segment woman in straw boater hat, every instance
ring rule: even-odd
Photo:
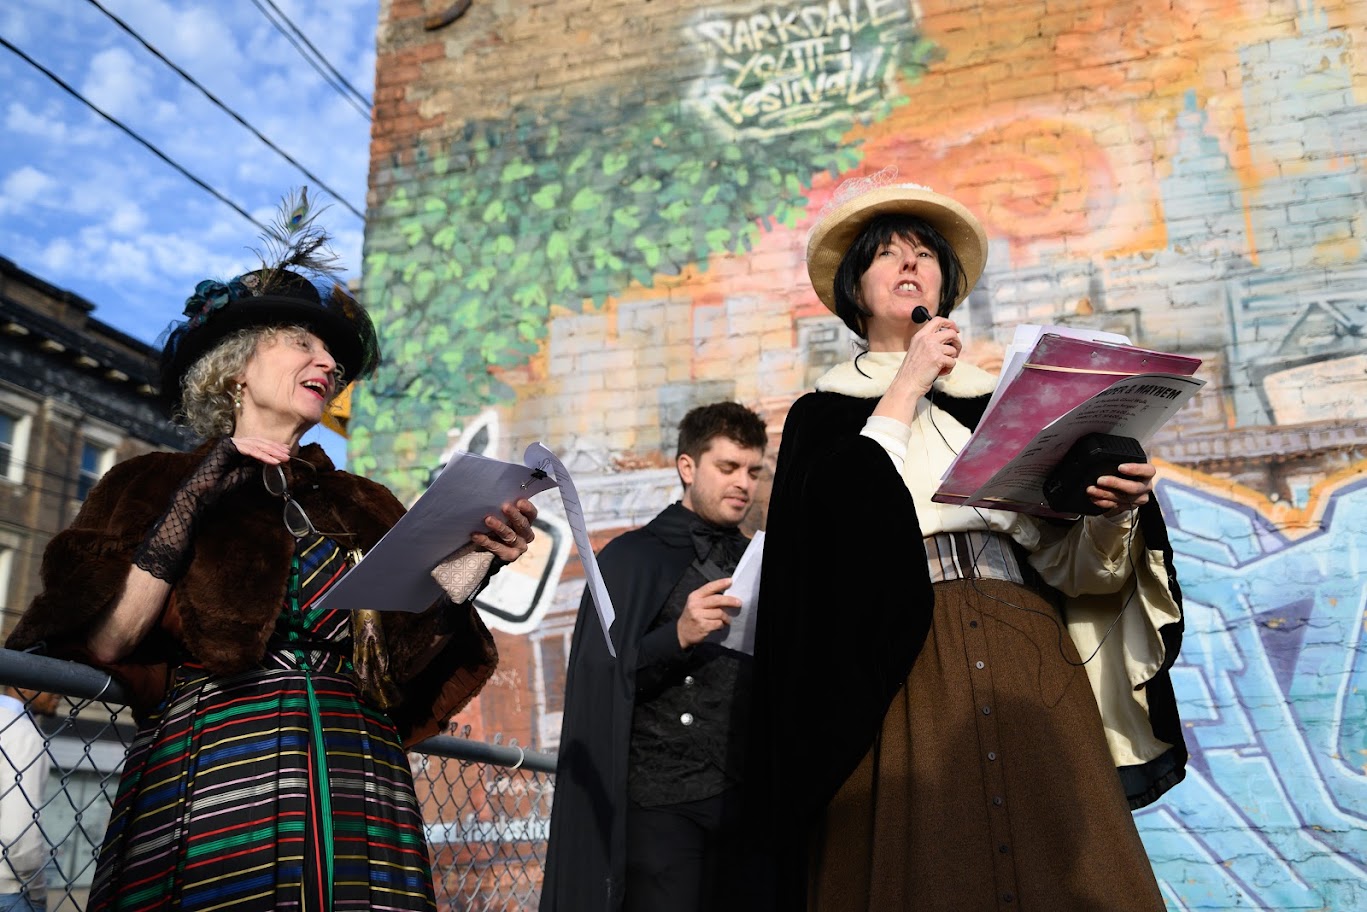
[[[1151,492],[1154,469],[1146,463],[1120,466],[1133,480],[1103,476],[1087,494],[1106,513],[1069,523],[931,502],[938,480],[983,413],[995,379],[960,358],[959,328],[951,316],[983,272],[988,240],[974,215],[950,197],[880,174],[841,186],[810,232],[808,272],[819,298],[861,339],[863,352],[829,371],[791,408],[784,427],[767,521],[756,658],[760,768],[747,780],[768,786],[761,803],[776,872],[777,908],[825,910],[1161,910],[1164,904],[1130,811],[1154,800],[1183,777],[1186,755],[1168,674],[1180,643],[1181,609],[1165,527]],[[1080,647],[1100,652],[1087,662],[1063,624],[1068,600],[1087,593],[1108,623],[1124,609],[1125,623]]]
[[[139,726],[125,765],[93,883],[89,910],[432,910],[435,906],[427,843],[404,746],[441,730],[493,674],[497,650],[470,599],[498,561],[514,561],[526,550],[536,510],[525,500],[505,505],[438,574],[449,594],[430,606],[376,605],[410,610],[340,612],[316,606],[317,600],[405,511],[387,488],[334,468],[320,446],[298,443],[348,381],[368,375],[378,360],[375,331],[365,311],[331,276],[333,260],[302,191],[267,237],[272,247],[261,268],[228,281],[201,281],[163,348],[163,392],[179,418],[207,441],[192,453],[150,453],[115,466],[93,489],[72,525],[53,539],[44,556],[41,591],[6,644],[86,662],[109,671],[131,690]]]

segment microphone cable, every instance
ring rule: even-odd
[[[1073,667],[1084,667],[1097,656],[1137,593],[1139,570],[1134,558],[1133,542],[1139,526],[1138,505],[1131,508],[1131,523],[1125,539],[1126,558],[1131,568],[1131,584],[1130,591],[1092,653],[1084,661],[1075,662],[1067,656],[1063,640],[1066,630],[1059,618],[1053,614],[1013,603],[989,594],[979,587],[978,558],[990,542],[985,541],[976,554],[969,548],[969,555],[973,571],[970,584],[979,596],[1021,611],[1046,617],[1055,625],[1057,633],[1057,647],[1063,660]],[[930,423],[947,448],[957,457],[960,453],[949,442],[935,420],[933,411],[935,407],[933,383],[926,396],[932,411],[927,412]],[[929,312],[919,304],[912,312],[912,319],[918,323],[925,323],[930,319]],[[976,505],[971,508],[983,524],[985,532],[989,534],[1005,534],[994,532],[989,521]],[[854,364],[858,371],[857,356]]]

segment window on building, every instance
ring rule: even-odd
[[[567,639],[562,635],[543,639],[541,645],[541,659],[545,685],[545,711],[549,713],[563,713],[564,703],[564,684],[568,660]]]
[[[11,578],[14,549],[0,544],[0,630],[7,632],[16,621],[20,613],[16,606],[11,607]]]
[[[0,476],[9,476],[11,464],[15,461],[14,448],[18,422],[15,417],[0,411]]]
[[[535,638],[534,667],[536,698],[538,706],[538,725],[539,745],[544,749],[556,749],[559,744],[564,707],[564,688],[573,627],[556,625],[547,630],[539,631]]]
[[[33,405],[16,397],[0,393],[0,478],[18,484],[23,482],[32,418]]]
[[[114,449],[88,440],[83,444],[77,489],[77,499],[84,500],[93,486],[112,465]]]

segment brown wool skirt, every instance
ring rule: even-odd
[[[958,581],[935,584],[934,623],[922,652],[885,716],[879,739],[833,799],[812,848],[808,905],[811,912],[880,912],[942,910],[946,912],[1161,912],[1165,906],[1106,746],[1098,710],[1085,673],[1076,651],[1066,634],[1060,638],[1056,609],[1030,589],[1005,581]]]

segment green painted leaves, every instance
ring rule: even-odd
[[[803,129],[775,137],[722,137],[678,99],[675,80],[661,77],[646,87],[623,84],[618,91],[515,111],[505,120],[468,123],[431,159],[415,152],[412,160],[377,177],[375,186],[393,188],[373,212],[367,231],[363,296],[380,328],[384,361],[353,405],[353,457],[357,464],[408,497],[421,473],[409,463],[421,441],[438,450],[454,424],[511,394],[495,371],[523,366],[545,341],[554,307],[575,311],[600,304],[635,281],[648,288],[660,275],[675,275],[691,263],[705,268],[710,257],[754,250],[764,229],[797,225],[806,213],[805,191],[817,173],[839,174],[859,164],[860,149],[845,144],[843,128]],[[915,58],[901,61],[903,75],[917,76],[934,46],[903,41]],[[896,91],[856,116],[883,116],[897,100]]]

